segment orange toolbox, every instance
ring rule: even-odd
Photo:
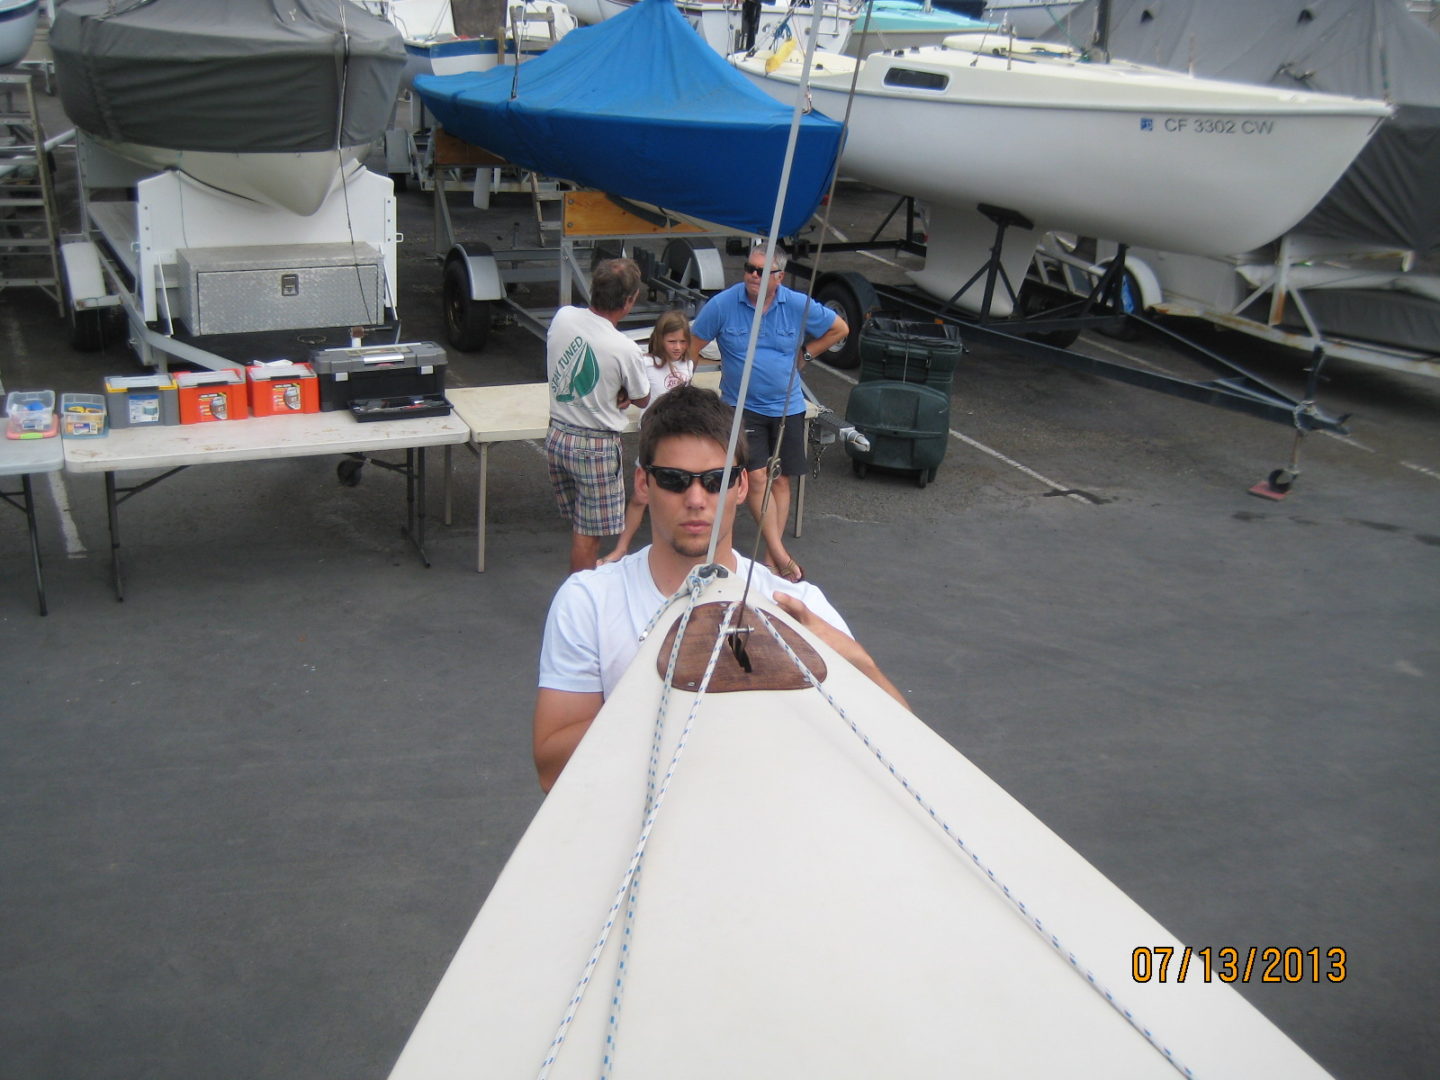
[[[258,362],[247,367],[251,413],[257,417],[303,413],[314,413],[320,411],[319,380],[311,364],[303,362],[277,361],[268,363]]]
[[[215,371],[181,372],[173,373],[179,404],[180,423],[186,424],[245,419],[249,416],[246,379],[242,372],[234,368]]]

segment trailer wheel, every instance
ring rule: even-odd
[[[1120,299],[1119,308],[1126,314],[1140,314],[1142,307],[1141,292],[1138,282],[1130,271],[1126,269],[1123,273],[1120,289]],[[1127,320],[1123,325],[1114,329],[1099,327],[1098,332],[1117,340],[1134,341],[1143,336],[1143,328]]]
[[[477,352],[483,349],[488,338],[491,318],[491,302],[476,300],[471,297],[469,275],[463,261],[453,260],[446,265],[443,278],[442,299],[447,337],[450,344],[460,352]]]
[[[821,283],[814,293],[814,299],[842,317],[850,328],[849,336],[830,348],[823,359],[831,366],[842,369],[852,369],[860,365],[860,328],[869,313],[855,287],[843,277],[833,277]]]
[[[82,352],[95,352],[104,348],[104,310],[99,308],[81,309],[70,308],[69,313],[69,340],[73,348]]]
[[[1017,307],[1022,318],[1042,315],[1051,305],[1047,304],[1044,293],[1030,282],[1026,282],[1020,289]],[[1022,323],[1020,333],[1026,338],[1055,348],[1064,349],[1070,348],[1080,336],[1080,329],[1053,330],[1046,332],[1024,332]]]

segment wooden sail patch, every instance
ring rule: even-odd
[[[751,609],[741,611],[740,630],[736,635],[743,643],[751,670],[746,672],[728,640],[721,648],[706,692],[717,693],[751,690],[786,690],[806,688],[811,684]],[[728,604],[717,602],[699,605],[692,612],[676,665],[673,686],[693,692],[699,688]],[[804,639],[780,619],[772,617],[772,621],[787,644],[820,681],[827,677],[826,663]],[[665,677],[674,641],[681,621],[678,617],[666,636],[657,656],[657,668],[661,679]]]
[[[658,214],[652,219],[643,217],[617,202],[604,192],[585,189],[565,192],[563,230],[566,236],[597,236],[697,234],[703,231],[700,227],[689,222]]]
[[[468,143],[436,126],[432,134],[434,164],[437,168],[444,167],[499,167],[509,164],[504,158],[484,148]]]

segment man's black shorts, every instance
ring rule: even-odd
[[[805,414],[800,412],[786,418],[765,416],[747,409],[742,412],[747,444],[747,457],[746,468],[750,470],[765,469],[780,432],[781,420],[785,420],[781,460],[780,476],[798,476],[805,471],[807,464],[804,441]]]

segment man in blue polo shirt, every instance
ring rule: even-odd
[[[783,528],[789,517],[792,476],[799,476],[806,467],[803,431],[805,406],[798,369],[850,334],[843,317],[782,284],[788,257],[779,247],[774,251],[768,287],[763,302],[760,293],[765,264],[765,245],[758,242],[747,257],[743,281],[713,296],[692,322],[691,358],[697,358],[704,347],[715,340],[721,354],[721,398],[731,407],[737,404],[747,344],[756,307],[763,313],[743,416],[747,440],[746,467],[749,474],[748,506],[759,525],[772,570],[790,582],[803,581],[804,571],[783,546]],[[779,451],[781,468],[771,490],[768,508],[762,519],[767,464],[781,435],[782,419],[784,431]]]

